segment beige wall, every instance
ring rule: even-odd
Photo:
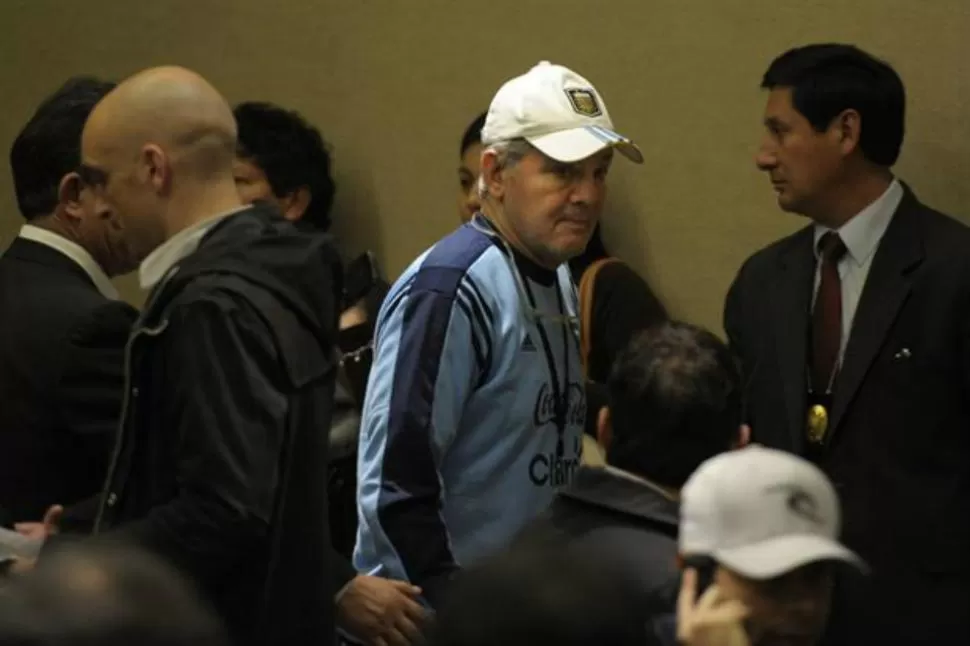
[[[334,146],[338,178],[337,230],[353,250],[374,247],[392,274],[456,223],[455,168],[459,133],[503,81],[544,58],[568,65],[590,78],[605,96],[618,128],[639,142],[647,155],[645,167],[616,164],[605,227],[609,246],[649,275],[676,315],[719,328],[723,295],[742,258],[759,246],[796,228],[799,220],[776,211],[769,186],[752,166],[763,100],[757,84],[770,58],[790,46],[816,40],[852,41],[892,61],[901,73],[910,93],[908,135],[899,171],[927,202],[970,220],[970,5],[966,0],[523,0],[160,0],[150,3],[109,0],[0,0],[1,147],[5,152],[35,104],[70,74],[89,73],[118,78],[148,65],[178,62],[207,75],[231,100],[268,99],[297,108],[317,123]],[[4,153],[0,173],[0,238],[9,239],[19,226]],[[124,293],[139,301],[129,280]]]

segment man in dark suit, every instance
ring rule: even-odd
[[[872,577],[840,582],[830,643],[958,643],[970,639],[970,589],[965,585],[970,563],[970,369],[970,229],[925,205],[891,173],[903,140],[905,95],[901,80],[890,66],[849,45],[814,45],[791,50],[772,62],[761,83],[769,92],[764,121],[767,131],[757,156],[758,167],[770,175],[780,208],[812,219],[810,226],[755,253],[742,267],[728,294],[724,328],[743,362],[754,441],[805,455],[819,463],[836,485],[844,505],[844,541],[872,566]]]
[[[110,210],[95,207],[91,192],[81,187],[75,170],[80,162],[80,139],[85,120],[95,105],[114,85],[90,78],[72,78],[42,104],[17,137],[10,154],[16,197],[26,223],[0,260],[0,512],[3,524],[39,520],[52,505],[71,505],[97,494],[103,484],[120,410],[123,348],[136,312],[120,301],[108,277],[134,269],[121,238],[121,230]],[[85,506],[69,507],[64,521],[85,521]]]

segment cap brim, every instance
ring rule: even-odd
[[[610,146],[635,163],[641,164],[644,159],[640,149],[630,140],[608,129],[598,126],[586,126],[533,137],[526,137],[528,142],[548,157],[564,163],[571,163],[583,160]]]
[[[721,564],[743,576],[756,580],[763,580],[778,577],[800,567],[814,563],[828,561],[843,562],[864,573],[868,571],[866,564],[853,552],[836,541],[815,535],[798,535],[780,537],[737,548],[718,550],[712,555]]]

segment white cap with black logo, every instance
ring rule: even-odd
[[[558,161],[569,163],[585,159],[608,147],[613,147],[633,162],[643,163],[643,155],[637,146],[629,139],[615,132],[608,112],[601,96],[589,81],[566,67],[542,61],[526,73],[508,81],[499,89],[491,103],[481,135],[484,145],[515,139],[523,138],[547,156]]]
[[[821,561],[842,561],[863,571],[867,568],[860,558],[838,541],[841,521],[838,497],[832,484],[822,471],[806,460],[785,452],[754,445],[739,450],[727,452],[706,461],[692,475],[682,489],[679,549],[684,556],[708,556],[731,570],[751,579],[762,580],[778,577],[802,566]]]

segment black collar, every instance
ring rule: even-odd
[[[557,272],[544,267],[535,262],[523,254],[515,248],[511,247],[513,256],[517,267],[522,275],[536,283],[548,287],[553,286],[556,282],[557,276]]]
[[[545,287],[550,287],[556,284],[557,276],[556,270],[551,270],[538,264],[513,246],[509,241],[505,240],[506,244],[511,251],[517,268],[523,276]],[[481,212],[475,215],[476,223],[489,229],[500,236],[494,224]],[[506,246],[493,237],[493,242],[502,253],[506,254]]]
[[[679,503],[662,494],[657,488],[609,468],[582,466],[575,474],[572,484],[560,494],[561,496],[606,509],[613,512],[669,526],[676,530],[679,520]]]

